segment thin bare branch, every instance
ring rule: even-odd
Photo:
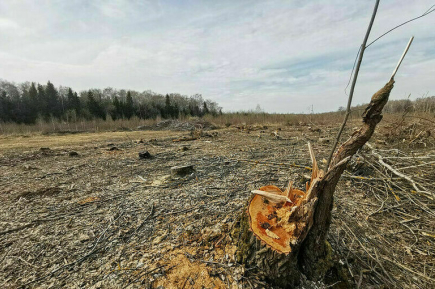
[[[406,54],[409,49],[409,48],[411,45],[414,38],[414,36],[412,36],[409,41],[399,61],[397,65],[392,74],[391,79],[393,79],[399,68]]]
[[[394,30],[408,23],[423,17],[435,11],[435,4],[433,5],[421,15],[415,18],[409,20],[389,30],[383,34],[367,45],[366,46],[365,48],[367,48],[381,38]],[[355,59],[350,76],[349,75],[349,80],[345,88],[345,93],[347,96],[347,92],[346,91],[349,86],[350,85],[357,61],[359,54],[361,50],[361,47],[360,47],[355,58]]]
[[[329,155],[325,170],[326,171],[328,170],[333,154],[336,148],[349,116],[351,111],[351,105],[354,91],[359,71],[366,46],[367,41],[376,15],[379,4],[379,0],[377,0],[374,8],[370,22],[368,27],[362,44],[361,45],[358,61],[352,83],[349,95],[346,112],[343,122],[337,135],[336,139]]]
[[[435,11],[435,4],[431,6],[426,12],[419,16],[402,23],[401,24],[394,27],[383,34],[368,44],[365,48],[367,48],[381,38],[394,30],[408,23],[423,17],[426,16],[431,13]]]

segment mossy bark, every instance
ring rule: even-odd
[[[304,271],[302,258],[304,257],[302,247],[296,249],[288,255],[279,253],[262,244],[252,232],[249,227],[249,219],[245,211],[240,215],[240,219],[235,226],[232,235],[234,240],[237,244],[236,261],[242,264],[247,268],[255,268],[257,274],[269,284],[283,288],[294,288],[299,285],[306,279],[301,275],[308,275]],[[321,276],[325,276],[326,272],[334,266],[332,249],[329,243],[325,240],[325,255],[315,264],[308,269],[314,270],[316,275]]]
[[[240,220],[236,225],[233,231],[233,239],[237,242],[236,261],[245,265],[245,268],[256,268],[260,277],[269,283],[284,288],[293,288],[299,284],[301,271],[298,268],[297,259],[294,254],[281,254],[270,249],[264,244],[262,244],[252,232],[249,227],[249,218],[245,210],[240,216]]]

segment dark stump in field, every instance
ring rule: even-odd
[[[174,176],[185,176],[190,174],[194,172],[195,171],[193,167],[193,165],[185,165],[183,166],[177,166],[171,167],[171,175]]]
[[[151,159],[152,157],[152,155],[147,151],[141,151],[140,153],[139,151],[139,155],[138,153],[140,159]]]

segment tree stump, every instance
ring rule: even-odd
[[[195,172],[193,165],[183,165],[181,166],[177,166],[171,167],[171,175],[174,176],[184,176],[192,173]]]
[[[142,159],[151,159],[152,157],[152,155],[148,152],[150,151],[142,151],[138,153],[139,158]]]
[[[318,168],[311,145],[309,145],[310,154],[313,165],[311,179],[306,184],[306,192],[292,188],[291,182],[284,191],[274,186],[267,186],[254,191],[254,195],[250,200],[246,209],[241,214],[240,219],[233,232],[233,238],[237,243],[236,260],[241,263],[247,268],[255,268],[262,277],[270,284],[284,288],[293,288],[306,278],[313,281],[324,280],[325,274],[332,266],[332,249],[326,240],[328,230],[331,223],[331,214],[335,188],[350,158],[370,139],[377,125],[382,119],[382,110],[387,101],[395,80],[391,79],[386,85],[373,96],[371,101],[363,116],[363,125],[358,131],[354,132],[350,138],[338,148],[326,173]]]
[[[299,284],[300,276],[300,272],[297,267],[297,258],[293,253],[287,254],[282,254],[270,249],[256,237],[250,229],[248,214],[242,213],[240,221],[233,232],[233,236],[237,241],[237,245],[238,249],[236,253],[236,262],[243,264],[247,268],[257,268],[261,277],[269,283],[285,288],[287,286],[290,288]]]

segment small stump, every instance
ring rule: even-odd
[[[188,151],[189,150],[189,146],[181,146],[179,150],[185,152],[183,151]]]
[[[171,167],[171,175],[174,176],[184,176],[192,173],[195,171],[193,167],[193,165],[186,165],[182,166],[177,166]]]
[[[138,153],[140,159],[151,159],[152,157],[152,155],[147,151],[141,151],[140,153],[139,151],[139,155]]]

